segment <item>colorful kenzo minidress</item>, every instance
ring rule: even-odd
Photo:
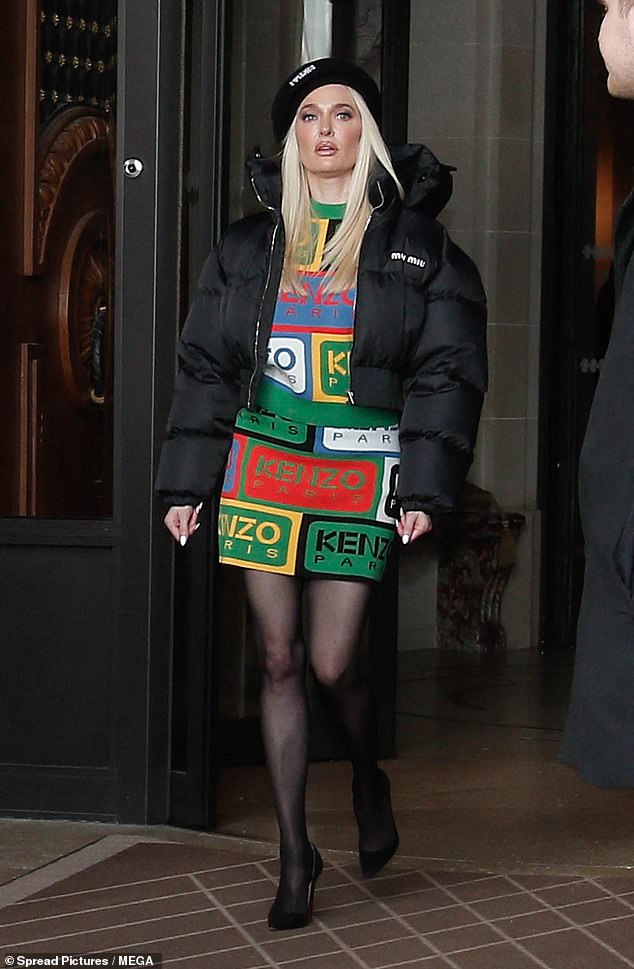
[[[348,398],[350,353],[352,348],[355,292],[329,293],[324,291],[325,277],[318,269],[331,221],[341,218],[341,206],[315,206],[312,261],[301,266],[301,292],[279,292],[265,366],[255,408],[238,412],[220,499],[218,532],[220,562],[235,566],[308,578],[379,580],[383,577],[395,533],[400,448],[396,413],[350,405]]]

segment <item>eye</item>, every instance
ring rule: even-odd
[[[337,112],[337,118],[346,121],[351,120],[353,116],[351,111],[345,109]]]
[[[316,119],[316,115],[311,111],[307,111],[300,112],[300,117],[302,121],[312,121]]]

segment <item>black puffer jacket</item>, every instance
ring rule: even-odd
[[[452,241],[435,217],[451,195],[452,175],[423,145],[409,145],[393,150],[394,167],[407,193],[402,203],[393,180],[382,167],[373,182],[370,197],[374,210],[363,241],[358,275],[354,338],[350,362],[350,403],[400,411],[401,465],[398,494],[403,509],[422,509],[431,513],[448,510],[455,504],[471,461],[486,381],[486,300],[475,265]],[[179,346],[180,367],[155,489],[171,504],[196,503],[219,487],[238,408],[254,404],[266,353],[283,261],[284,233],[279,211],[281,183],[278,161],[254,156],[248,162],[256,194],[268,211],[238,221],[230,227],[205,264]]]

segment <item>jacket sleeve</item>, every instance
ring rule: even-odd
[[[198,288],[182,332],[178,348],[179,368],[155,485],[156,492],[170,504],[195,504],[201,499],[207,497],[217,488],[230,446],[236,413],[240,405],[240,371],[223,332],[220,309],[227,284],[220,247],[210,254],[203,268]]]
[[[443,233],[443,249],[441,263],[428,285],[422,334],[404,381],[405,403],[400,423],[401,461],[399,480],[399,500],[403,510],[420,509],[432,514],[451,510],[457,502],[472,459],[487,378],[486,327],[486,299],[477,269],[469,258]]]

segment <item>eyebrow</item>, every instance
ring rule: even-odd
[[[341,102],[333,105],[327,105],[334,110],[337,110],[343,108],[347,108],[351,110],[356,110],[352,103],[345,102]],[[306,110],[310,108],[319,108],[319,105],[313,102],[308,102],[310,103],[302,104],[299,110],[302,111]]]

